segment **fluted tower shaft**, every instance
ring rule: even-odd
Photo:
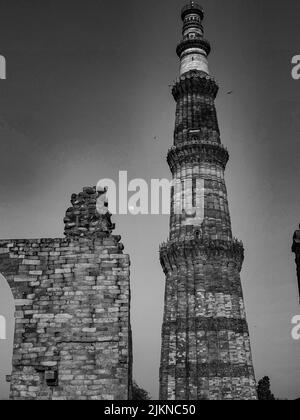
[[[166,278],[164,318],[163,322],[160,379],[160,398],[172,400],[207,399],[256,399],[256,389],[240,274],[244,257],[243,244],[232,237],[231,224],[224,173],[229,157],[228,152],[221,143],[215,103],[218,87],[213,78],[209,75],[207,58],[210,52],[210,45],[203,37],[203,8],[192,2],[182,9],[183,39],[176,49],[180,60],[180,78],[174,85],[172,93],[177,105],[173,146],[169,151],[167,159],[173,178],[169,240],[160,247],[160,259]]]

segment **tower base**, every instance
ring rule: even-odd
[[[162,336],[162,347],[160,377],[160,399],[165,400],[257,400],[256,385],[251,355],[249,333],[246,319],[240,275],[243,258],[243,245],[236,241],[212,241],[205,243],[199,238],[179,241],[169,242],[161,247],[160,255],[163,268],[166,275],[165,308]]]

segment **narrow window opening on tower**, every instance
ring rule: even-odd
[[[193,208],[196,208],[196,199],[197,187],[196,178],[193,178],[192,185],[192,204]]]
[[[185,206],[185,188],[184,181],[181,181],[181,206],[184,210]]]
[[[171,188],[171,214],[175,213],[174,212],[174,200],[175,190],[173,185]]]

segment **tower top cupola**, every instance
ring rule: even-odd
[[[210,44],[203,38],[204,32],[202,22],[204,18],[204,12],[202,7],[194,1],[192,1],[182,8],[181,15],[183,23],[183,28],[182,33],[183,37],[181,42],[177,47],[177,54],[180,59],[180,75],[181,75],[191,70],[198,70],[209,74],[207,58],[210,52]]]
[[[200,17],[202,21],[204,17],[204,12],[202,6],[201,6],[197,3],[193,1],[190,1],[189,3],[182,8],[181,15],[183,21],[187,15],[190,14],[198,14]]]

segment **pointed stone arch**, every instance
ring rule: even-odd
[[[12,370],[13,348],[14,333],[15,325],[14,314],[15,310],[13,294],[5,277],[0,272],[0,400],[4,400],[9,398],[9,384],[5,379],[10,376]]]

